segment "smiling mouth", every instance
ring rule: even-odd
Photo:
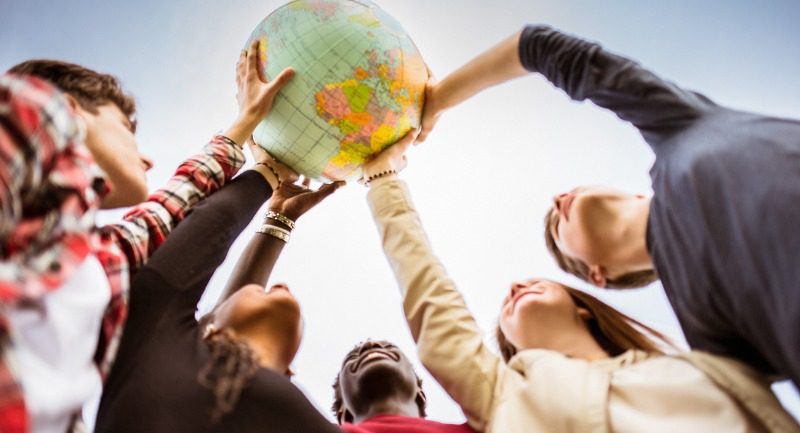
[[[360,356],[351,368],[351,371],[354,372],[358,371],[361,367],[374,361],[377,361],[383,359],[388,359],[392,360],[396,362],[399,361],[399,356],[392,352],[384,349],[376,348],[367,351]]]
[[[513,298],[512,303],[512,312],[515,310],[517,302],[523,297],[526,295],[535,294],[541,295],[545,292],[541,291],[528,289],[520,292]]]

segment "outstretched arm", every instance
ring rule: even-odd
[[[284,246],[288,240],[288,235],[283,231],[290,232],[293,228],[294,222],[303,214],[339,188],[345,182],[337,182],[323,185],[317,191],[309,190],[307,180],[301,185],[290,183],[283,183],[276,191],[269,203],[269,211],[259,232],[252,238],[245,251],[238,261],[225,289],[218,302],[222,302],[238,290],[248,284],[256,284],[265,286],[277,260]]]
[[[402,291],[404,312],[413,337],[417,344],[421,361],[452,398],[458,402],[473,428],[479,431],[483,430],[495,404],[494,397],[496,388],[508,371],[501,359],[485,345],[482,333],[453,282],[433,252],[419,217],[412,204],[406,185],[393,175],[384,175],[370,182],[370,190],[367,197],[381,238],[384,251]],[[365,176],[399,169],[405,165],[402,153],[414,137],[408,137],[381,154],[377,159],[365,167]]]
[[[528,72],[519,61],[518,46],[520,32],[518,32],[478,56],[454,72],[438,83],[429,83],[426,89],[426,99],[422,121],[422,130],[417,139],[418,143],[424,141],[432,129],[442,112],[459,104],[485,89],[528,74]]]
[[[113,233],[126,255],[131,275],[135,273],[165,240],[178,223],[183,220],[192,207],[220,188],[236,174],[245,161],[242,146],[260,121],[270,112],[273,101],[278,92],[292,77],[293,71],[287,68],[272,81],[267,82],[258,65],[258,47],[254,44],[247,52],[243,53],[237,64],[237,97],[239,104],[239,116],[223,135],[215,136],[201,154],[189,159],[179,166],[174,175],[165,186],[150,196],[147,201],[135,207],[126,214],[122,223],[103,227],[107,231]]]
[[[429,86],[423,122],[423,136],[428,133],[443,110],[458,104],[484,89],[529,72],[540,73],[554,85],[565,91],[574,100],[588,99],[600,106],[613,111],[622,119],[633,123],[648,140],[657,140],[658,135],[668,133],[686,125],[715,105],[702,95],[683,89],[661,78],[629,59],[606,51],[598,44],[541,25],[527,27],[476,58],[438,83]]]

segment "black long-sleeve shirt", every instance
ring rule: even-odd
[[[540,73],[575,100],[590,100],[596,105],[611,110],[638,129],[657,157],[650,171],[654,193],[647,226],[647,246],[655,267],[690,345],[694,348],[737,358],[765,371],[789,377],[800,386],[800,122],[739,111],[720,106],[705,97],[664,80],[629,59],[610,53],[596,44],[541,26],[529,26],[523,30],[519,43],[519,59],[527,70]]]
[[[139,272],[132,284],[129,315],[116,361],[105,384],[96,424],[96,432],[103,433],[260,432],[342,432],[324,418],[297,388],[283,375],[261,367],[244,387],[236,406],[217,423],[212,424],[210,415],[215,403],[212,391],[198,383],[198,373],[209,359],[209,350],[195,319],[196,306],[216,268],[222,263],[231,245],[271,193],[269,186],[259,173],[246,172],[195,207],[150,260]]]

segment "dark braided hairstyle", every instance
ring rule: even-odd
[[[233,410],[246,383],[253,377],[259,366],[255,353],[245,341],[237,337],[228,329],[217,329],[213,327],[214,316],[212,312],[200,319],[198,326],[204,333],[203,338],[210,351],[210,359],[198,374],[198,382],[212,391],[215,398],[215,406],[211,415],[213,423],[217,423],[222,417]]]

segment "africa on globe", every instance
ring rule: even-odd
[[[256,39],[260,41],[260,60],[268,78],[273,78],[286,67],[295,68],[296,75],[280,92],[269,115],[259,124],[253,135],[255,142],[299,173],[312,178],[336,180],[358,178],[361,174],[361,166],[368,158],[394,143],[409,131],[419,127],[428,72],[424,62],[413,42],[397,21],[374,4],[364,0],[295,0],[275,10],[260,23],[252,33],[246,47]]]

